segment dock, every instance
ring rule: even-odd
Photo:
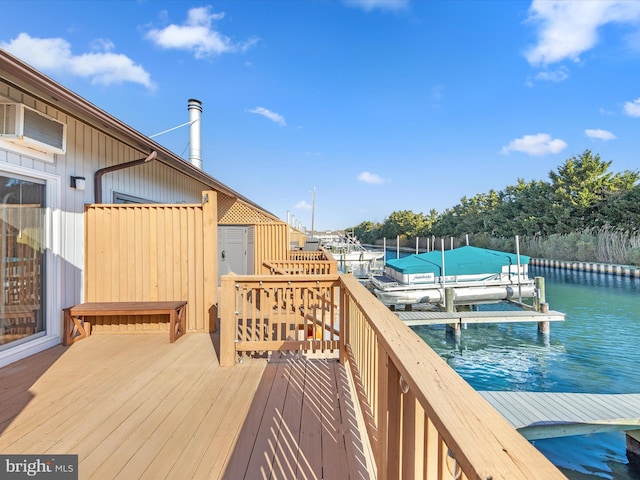
[[[565,314],[557,311],[549,311],[545,313],[529,310],[515,310],[511,311],[469,311],[453,312],[431,311],[395,311],[396,315],[408,326],[431,325],[448,324],[495,323],[530,322],[552,322],[565,320]]]
[[[636,436],[640,431],[640,394],[600,394],[578,393],[524,392],[490,391],[482,391],[481,395],[515,428],[526,438],[530,440],[588,434],[609,431],[635,431]]]

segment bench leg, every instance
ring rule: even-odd
[[[70,309],[66,308],[64,311],[64,324],[63,345],[68,346],[80,340],[89,337],[91,330],[91,324],[81,317],[71,316]]]
[[[178,309],[174,311],[170,314],[170,343],[173,343],[186,332],[186,304]]]

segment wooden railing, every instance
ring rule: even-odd
[[[330,275],[339,273],[337,263],[333,257],[326,255],[323,250],[313,251],[305,251],[289,250],[288,260],[267,260],[263,261],[260,273],[263,275]]]
[[[341,361],[349,368],[376,463],[378,479],[520,479],[560,479],[565,477],[429,347],[351,275],[299,276],[262,276],[252,277],[227,275],[222,277],[220,359],[221,365],[233,365],[238,355],[280,350],[306,351],[339,348]]]
[[[303,251],[305,250],[289,250],[289,260],[294,261],[309,261],[328,260],[327,256],[323,250]]]
[[[263,262],[261,274],[266,275],[329,275],[338,273],[337,262],[328,260],[300,260],[278,261],[271,260]]]
[[[220,361],[222,366],[234,365],[237,355],[274,351],[313,351],[338,350],[337,312],[336,308],[339,283],[339,275],[294,275],[240,276],[232,274],[221,277],[221,292],[220,311],[221,325],[220,342],[221,346]]]

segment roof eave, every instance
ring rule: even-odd
[[[258,209],[279,221],[278,217],[267,211],[257,204],[227,186],[159,144],[60,84],[4,50],[0,48],[0,76],[9,75],[25,83],[33,88],[28,93],[63,111],[70,110],[82,120],[98,125],[115,136],[121,136],[126,138],[144,153],[149,153],[155,150],[158,154],[158,161],[198,181],[211,188],[231,197],[236,198]]]

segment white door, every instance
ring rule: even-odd
[[[244,226],[218,226],[218,254],[219,276],[232,272],[242,276],[248,274],[248,264],[247,260],[248,246],[248,227]]]

